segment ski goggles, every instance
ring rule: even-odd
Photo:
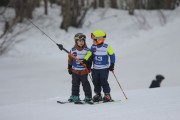
[[[95,44],[100,44],[104,42],[105,38],[105,36],[95,37],[91,32],[91,38],[97,43]]]
[[[92,34],[94,33],[91,33],[91,38],[96,41],[101,40],[105,38],[105,36],[103,36],[97,37]]]
[[[84,35],[80,35],[73,38],[76,40],[86,40],[86,36]]]

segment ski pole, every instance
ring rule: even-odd
[[[75,59],[81,64],[85,67],[86,71],[88,74],[91,80],[92,80],[92,78],[90,74],[88,73],[90,73],[86,65],[87,64],[85,64],[79,59],[72,54],[67,50],[64,48],[62,44],[59,44],[53,40],[53,39],[42,30],[35,24],[29,19],[28,19],[31,24],[33,25],[47,37],[59,47],[59,45],[62,47],[60,50],[64,50],[67,54],[68,52],[68,55]]]
[[[128,99],[125,94],[118,80],[117,79],[116,75],[115,74],[113,70],[112,72],[120,88],[123,93],[125,98],[126,98],[127,101]]]

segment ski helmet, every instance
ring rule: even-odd
[[[97,30],[92,33],[91,34],[91,38],[96,41],[96,43],[97,45],[103,43],[104,42],[106,37],[106,33],[104,31],[100,30]]]
[[[75,42],[77,42],[77,40],[84,40],[85,43],[86,39],[86,36],[82,33],[77,33],[74,37]]]

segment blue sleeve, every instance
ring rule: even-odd
[[[93,54],[93,47],[92,45],[90,50]]]
[[[115,63],[115,54],[111,54],[113,55],[110,55],[110,63]]]

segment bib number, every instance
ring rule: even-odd
[[[102,57],[100,56],[96,56],[95,59],[96,61],[101,62],[102,61]]]

